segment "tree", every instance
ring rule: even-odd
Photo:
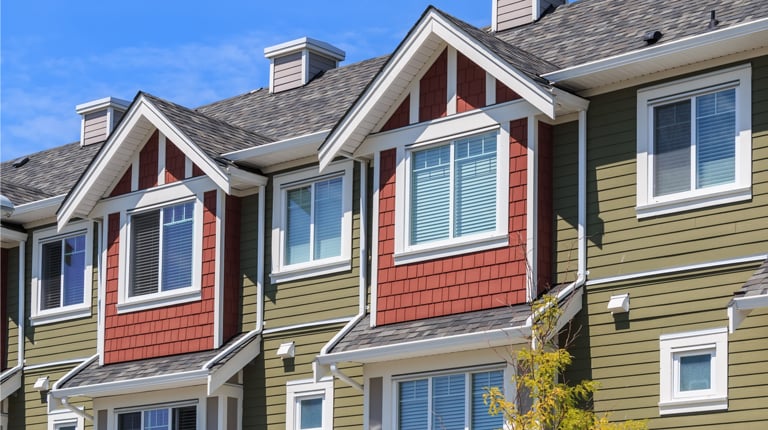
[[[598,387],[596,382],[587,380],[572,386],[558,380],[572,361],[572,357],[565,347],[559,347],[555,340],[558,330],[558,321],[561,315],[561,310],[554,296],[546,295],[532,304],[533,320],[530,346],[518,351],[516,359],[517,371],[514,379],[517,395],[516,399],[508,400],[498,387],[487,388],[484,399],[492,415],[503,414],[506,423],[514,430],[540,430],[544,429],[561,430],[593,429],[598,430],[636,430],[647,429],[647,423],[643,421],[628,421],[617,423],[609,422],[607,415],[599,415],[583,406],[591,400]]]

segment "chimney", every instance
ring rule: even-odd
[[[276,93],[303,86],[320,73],[338,66],[339,62],[345,59],[345,52],[329,44],[310,38],[305,37],[270,47],[264,49],[265,57],[270,60],[270,82],[269,87],[270,93]]]
[[[130,102],[112,97],[104,98],[81,104],[76,106],[76,112],[81,115],[81,134],[80,145],[83,146],[104,142],[122,117],[130,104]]]
[[[492,31],[501,31],[531,23],[539,19],[550,8],[555,8],[566,3],[566,0],[493,0],[493,8]]]

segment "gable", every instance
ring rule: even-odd
[[[184,166],[183,178],[205,175],[229,195],[267,182],[262,176],[239,169],[234,164],[224,165],[216,161],[200,145],[210,146],[210,142],[197,142],[185,131],[178,112],[170,112],[168,105],[159,104],[154,98],[140,93],[134,101],[123,119],[70,192],[57,213],[58,226],[63,226],[74,217],[88,218],[93,207],[104,197],[149,188],[170,180],[178,180],[182,173],[182,162]],[[256,135],[251,136],[237,128],[242,136],[232,133],[246,143],[252,138],[254,145],[264,143],[261,137]],[[223,123],[213,123],[218,128],[233,128]],[[169,119],[168,113],[174,114],[175,122]],[[222,130],[221,134],[226,135],[229,130]],[[195,118],[197,125],[201,118]],[[158,165],[160,157],[163,162]]]
[[[552,119],[558,115],[586,108],[587,102],[579,97],[549,86],[532,72],[537,63],[528,53],[518,52],[512,47],[477,29],[470,34],[469,26],[449,17],[430,7],[402,42],[388,62],[333,130],[319,150],[322,169],[337,156],[361,156],[358,150],[362,142],[370,133],[380,131],[386,126],[401,125],[404,121],[405,105],[409,106],[409,124],[454,114],[461,110],[472,108],[483,98],[478,87],[497,86],[496,82],[525,100],[538,112]],[[490,77],[484,83],[477,83],[477,75]],[[462,74],[461,85],[457,78],[460,70]],[[542,74],[548,69],[540,66]],[[446,89],[442,89],[442,82],[446,82]],[[389,121],[396,116],[396,124]],[[428,84],[421,85],[426,77]],[[458,99],[459,88],[462,93]]]

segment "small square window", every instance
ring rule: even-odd
[[[274,282],[280,282],[344,270],[350,269],[352,216],[351,210],[353,162],[333,163],[326,174],[320,175],[317,168],[308,169],[276,176],[274,180],[273,197],[273,261],[271,277]]]
[[[637,109],[638,119],[637,160],[638,165],[637,198],[638,216],[652,216],[751,198],[751,69],[745,66],[695,77],[638,91]]]
[[[33,281],[33,303],[31,319],[33,324],[40,324],[91,315],[92,269],[92,231],[91,224],[87,222],[72,223],[60,232],[53,229],[38,230],[33,235],[33,261],[32,265]]]
[[[727,328],[721,328],[712,330],[664,335],[660,336],[660,359],[661,363],[660,380],[660,399],[659,406],[661,414],[668,414],[727,409]]]
[[[286,430],[330,430],[333,426],[333,379],[327,379],[316,383],[310,380],[290,381],[286,387]]]

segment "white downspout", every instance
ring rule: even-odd
[[[326,355],[329,349],[335,345],[344,336],[358,323],[365,317],[366,313],[367,292],[368,262],[367,258],[368,248],[366,235],[367,229],[367,184],[368,162],[364,160],[359,160],[360,170],[360,196],[359,200],[360,210],[360,230],[359,241],[360,245],[359,256],[359,303],[358,314],[350,321],[327,343],[321,348],[320,355]],[[330,372],[339,379],[359,391],[363,392],[363,386],[359,384],[343,373],[337,367],[335,362],[330,365]],[[315,377],[316,381],[320,379],[316,371]],[[317,361],[313,367],[317,368]]]
[[[59,401],[61,405],[65,407],[76,415],[77,415],[91,422],[94,422],[94,417],[83,410],[79,409],[73,405],[70,404],[67,397],[62,397]]]
[[[26,240],[19,241],[18,284],[18,330],[17,362],[17,366],[23,367],[25,360],[25,277],[26,245]]]
[[[260,333],[263,329],[264,325],[264,267],[265,253],[264,246],[266,196],[266,185],[260,185],[258,188],[258,197],[257,244],[257,277],[256,281],[257,291],[257,308],[256,325],[255,330]]]

